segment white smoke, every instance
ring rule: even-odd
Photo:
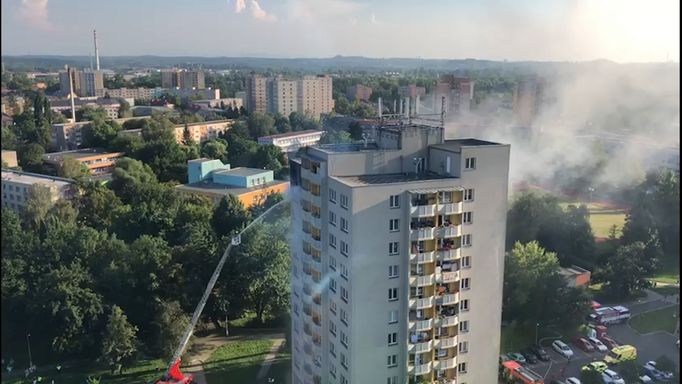
[[[245,0],[236,0],[235,3],[235,12],[237,13],[241,13],[246,7],[246,5]]]
[[[255,0],[251,0],[250,7],[253,18],[258,20],[265,21],[276,21],[277,17],[273,14],[270,14],[263,10],[259,3]]]
[[[28,24],[39,29],[52,30],[54,27],[48,19],[48,0],[22,0],[17,14],[19,18]]]

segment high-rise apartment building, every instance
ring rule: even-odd
[[[79,95],[83,97],[87,97],[96,96],[104,91],[103,73],[100,71],[95,71],[86,69],[86,70],[80,72],[79,75],[80,80]]]
[[[531,128],[533,121],[540,111],[543,100],[544,94],[545,83],[544,79],[537,77],[527,77],[519,82],[514,89],[513,98],[513,108],[514,120],[517,127]]]
[[[282,78],[276,78],[268,80],[268,86],[269,102],[268,111],[272,113],[278,113],[287,117],[293,112],[297,111],[298,96],[298,88],[295,80],[286,80]]]
[[[205,89],[205,76],[203,71],[169,69],[171,70],[161,70],[161,87],[164,88],[198,89]]]
[[[175,88],[180,87],[180,73],[176,70],[161,70],[161,88]]]
[[[445,97],[445,112],[452,116],[458,116],[470,111],[472,101],[474,92],[474,80],[467,78],[463,78],[452,75],[442,75],[436,84],[434,94],[434,102],[435,110],[440,111],[442,97]]]
[[[260,75],[255,75],[255,74],[249,77],[247,87],[247,110],[250,112],[255,112],[266,113],[268,110],[268,93],[267,78]]]
[[[69,75],[67,70],[59,72],[60,87],[60,91],[65,94],[67,94],[70,92],[69,83]],[[81,71],[73,70],[72,71],[71,79],[73,92],[77,95],[81,94],[79,91],[81,84],[80,75]]]
[[[306,114],[315,119],[320,119],[322,114],[330,113],[334,107],[334,101],[332,97],[332,77],[324,75],[319,75],[315,76],[305,76],[298,81],[298,112]]]
[[[498,370],[509,160],[510,146],[476,139],[442,140],[442,129],[406,124],[399,127],[377,127],[374,141],[365,144],[324,145],[304,149],[299,160],[291,160],[293,240],[292,245],[292,375],[294,384],[310,383],[355,384],[375,383],[404,384],[417,382],[459,384],[496,383]]]

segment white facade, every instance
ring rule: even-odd
[[[284,152],[292,152],[297,150],[302,147],[314,145],[320,142],[323,131],[315,130],[309,130],[305,131],[295,132],[268,136],[259,137],[257,142],[261,145],[271,144],[280,148]]]
[[[376,144],[371,147],[348,145],[309,147],[301,157],[300,175],[292,164],[292,216],[294,232],[292,247],[292,295],[293,383],[413,383],[418,377],[434,383],[480,384],[497,382],[507,201],[509,146],[473,139],[440,141],[440,131],[431,127],[405,126],[398,129],[379,128]]]
[[[10,209],[20,213],[27,204],[27,198],[31,189],[35,185],[47,187],[50,191],[54,203],[60,198],[70,198],[72,191],[71,189],[73,181],[67,179],[37,174],[15,171],[2,170],[2,207]]]

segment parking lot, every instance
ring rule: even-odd
[[[608,336],[614,339],[619,345],[634,345],[637,349],[637,361],[640,365],[664,355],[670,358],[679,367],[679,350],[676,345],[679,335],[675,335],[665,332],[656,332],[643,335],[639,334],[626,323],[622,324],[609,326],[607,332]],[[535,364],[525,364],[531,369],[545,378],[546,382],[556,378],[580,377],[581,366],[593,361],[603,360],[606,352],[586,352],[580,349],[573,341],[566,338],[560,339],[567,343],[574,353],[573,357],[569,361],[551,348],[551,340],[545,340],[540,343],[546,349],[551,358],[549,362],[539,362]],[[668,301],[656,301],[631,305],[633,315],[673,305]],[[618,367],[613,368],[618,373]]]

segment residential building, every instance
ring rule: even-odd
[[[45,175],[2,169],[2,176],[1,180],[2,186],[2,208],[10,209],[20,213],[26,205],[31,189],[35,186],[47,187],[51,194],[52,202],[56,202],[59,198],[70,199],[74,196],[75,190],[73,180]]]
[[[204,72],[200,71],[191,71],[187,70],[181,72],[181,77],[180,88],[187,89],[205,89],[205,77]]]
[[[180,79],[180,72],[176,70],[173,69],[169,70],[161,70],[161,88],[175,88],[180,87],[181,80]]]
[[[244,106],[242,98],[219,98],[221,99],[197,100],[193,101],[193,104],[203,109],[216,108],[226,108],[230,107],[233,109],[239,109]]]
[[[422,97],[426,96],[426,88],[424,87],[416,86],[416,84],[411,84],[406,86],[400,86],[398,91],[400,96],[404,98],[416,99],[417,96]]]
[[[234,120],[221,120],[217,121],[210,121],[176,125],[174,128],[174,133],[178,143],[183,143],[185,127],[189,131],[189,135],[192,140],[197,143],[202,143],[208,140],[216,138],[230,129],[234,123]],[[126,135],[141,136],[143,130],[139,129],[122,130],[117,134],[122,135]]]
[[[224,164],[219,160],[201,158],[188,161],[188,184],[180,185],[175,188],[182,192],[202,195],[208,197],[216,204],[224,197],[231,195],[236,196],[246,208],[263,203],[269,194],[278,193],[286,193],[290,183],[286,181],[274,180],[273,171],[260,169],[242,167],[231,169],[229,164]]]
[[[303,147],[318,144],[324,131],[316,130],[306,130],[304,131],[292,132],[280,134],[258,137],[258,144],[262,145],[266,145],[270,144],[278,147],[285,153],[294,152]]]
[[[305,76],[298,81],[298,103],[297,108],[298,112],[304,113],[313,118],[319,120],[323,114],[327,114],[333,111],[334,107],[334,101],[332,97],[332,77],[324,75],[318,75],[316,76]]]
[[[370,143],[309,146],[300,152],[300,159],[291,159],[292,240],[292,383],[416,383],[480,384],[497,382],[499,355],[510,146],[476,139],[443,140],[443,129],[405,123],[399,126],[378,126]]]
[[[591,277],[591,272],[575,265],[571,265],[570,267],[566,268],[560,268],[560,273],[566,281],[567,286],[572,287],[576,287],[585,286],[589,285]]]
[[[91,121],[80,121],[82,122],[70,123],[51,124],[51,143],[53,147],[60,151],[71,150],[75,149],[82,145],[83,133],[83,129],[87,127],[91,124]],[[130,120],[137,120],[151,117],[148,117],[124,118],[113,119],[119,124],[122,124]]]
[[[89,99],[79,98],[74,100],[74,104],[77,110],[78,110],[84,107],[101,108],[105,111],[108,119],[117,119],[119,116],[119,111],[121,104],[117,99],[107,99],[95,98]],[[71,112],[71,100],[55,100],[50,103],[52,111],[59,112],[64,114],[70,116]]]
[[[1,155],[2,162],[9,168],[17,167],[18,166],[17,155],[16,151],[12,150],[2,150]]]
[[[68,95],[70,91],[69,84],[69,76],[68,71],[64,70],[59,72],[60,90],[62,93]],[[71,80],[71,84],[73,91],[76,95],[80,95],[82,93],[80,92],[81,80],[80,79],[81,71],[75,70],[72,69]]]
[[[515,87],[513,95],[513,109],[514,121],[517,127],[531,128],[533,121],[539,114],[544,96],[545,80],[536,76],[532,76],[521,80]]]
[[[84,165],[90,170],[90,174],[96,176],[108,174],[112,173],[116,165],[116,161],[124,156],[124,152],[108,152],[103,150],[92,148],[85,148],[76,150],[48,153],[43,155],[43,161],[57,169],[61,166],[65,159],[70,158],[74,159]]]
[[[153,98],[162,93],[162,88],[147,88],[137,87],[139,88],[133,88],[103,89],[96,95],[99,97],[120,98],[129,99],[136,99],[149,100]]]
[[[292,80],[286,80],[280,77],[279,78],[269,79],[268,82],[268,92],[269,98],[268,111],[271,113],[279,113],[280,115],[288,117],[291,113],[297,111],[298,97],[298,89],[296,81]]]
[[[248,92],[243,91],[238,91],[240,92],[235,92],[235,98],[241,99],[242,100],[242,104],[246,109],[247,107],[248,100],[247,93]]]
[[[372,88],[364,85],[359,84],[357,85],[349,86],[346,90],[346,98],[351,102],[355,100],[355,99],[363,101],[369,101],[372,93]]]
[[[82,97],[96,96],[101,93],[104,89],[103,75],[101,71],[84,70],[80,73],[79,77],[80,81],[79,91],[78,95]]]
[[[268,109],[268,93],[267,78],[260,75],[253,74],[248,78],[247,89],[247,110],[250,112],[255,112],[266,113]]]
[[[437,83],[435,87],[433,104],[436,111],[440,112],[443,97],[445,97],[445,110],[448,115],[456,117],[466,113],[470,111],[471,103],[473,98],[474,86],[474,80],[467,78],[457,77],[453,75],[442,75]]]

